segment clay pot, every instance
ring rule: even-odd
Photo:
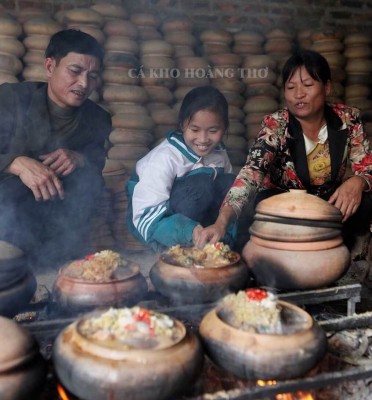
[[[211,310],[201,321],[199,331],[208,355],[217,365],[231,372],[239,378],[248,379],[290,379],[302,376],[316,365],[326,352],[326,338],[324,333],[321,329],[312,319],[310,315],[300,308],[287,302],[278,301],[278,305],[282,307],[281,313],[285,334],[261,334],[249,332],[234,328],[221,319],[216,309]]]
[[[184,325],[176,321],[177,326],[184,332],[180,340],[170,347],[159,349],[132,349],[128,350],[104,346],[85,337],[79,330],[80,319],[69,326],[59,334],[53,347],[53,359],[56,372],[63,385],[72,393],[83,400],[115,400],[123,398],[141,400],[157,400],[169,398],[174,398],[175,394],[188,387],[198,375],[202,366],[203,356],[200,343],[195,335],[185,329]]]
[[[332,221],[342,221],[342,215],[340,210],[326,201],[314,195],[309,194],[304,190],[290,190],[287,192],[273,196],[263,200],[257,204],[256,212],[262,214],[288,218],[293,218],[309,220]]]
[[[322,250],[307,250],[309,251],[275,249],[262,246],[254,241],[249,240],[243,249],[242,255],[258,284],[283,289],[314,289],[323,287],[333,283],[343,275],[350,263],[350,254],[346,246],[342,244],[336,247]]]
[[[4,241],[0,241],[0,290],[10,287],[23,278],[27,275],[26,260],[23,251],[10,243]]]
[[[39,351],[38,344],[30,333],[23,327],[14,321],[0,316],[0,342],[2,347],[0,354],[0,398],[3,400],[20,400],[36,398],[40,393],[46,377],[46,364]]]
[[[173,264],[166,254],[162,254],[150,270],[150,278],[157,291],[177,304],[187,304],[213,302],[230,293],[245,288],[248,282],[249,272],[245,263],[241,261],[240,257],[237,253],[237,261],[227,266],[212,268],[205,268],[185,267]]]
[[[23,309],[29,303],[33,296],[35,292],[37,287],[37,283],[35,277],[31,271],[26,270],[26,274],[19,279],[10,286],[4,289],[0,290],[0,315],[8,317],[13,317]]]
[[[75,278],[66,274],[66,267],[61,269],[54,284],[53,291],[53,296],[63,310],[89,310],[97,307],[118,306],[116,307],[134,304],[139,301],[147,294],[148,288],[146,280],[140,272],[140,267],[136,264],[130,263],[128,268],[118,268],[116,277],[107,282],[93,282]]]

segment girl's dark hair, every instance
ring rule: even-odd
[[[217,114],[222,118],[226,130],[229,124],[228,111],[228,104],[224,95],[216,88],[212,86],[200,86],[202,87],[197,87],[188,92],[184,98],[181,105],[178,117],[179,126],[181,130],[185,123],[189,122],[197,111],[206,110],[211,111]]]
[[[297,69],[302,66],[305,67],[308,72],[313,79],[321,82],[324,84],[331,80],[331,73],[329,65],[326,59],[320,54],[314,51],[308,50],[299,50],[287,60],[282,70],[282,78],[283,86],[289,80]]]
[[[93,36],[81,31],[73,29],[66,29],[53,34],[45,51],[45,57],[47,58],[52,57],[56,59],[57,63],[70,52],[94,56],[99,59],[101,65],[102,67],[104,52],[101,46]]]

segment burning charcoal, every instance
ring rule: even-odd
[[[368,348],[368,338],[364,330],[346,330],[333,334],[328,340],[328,347],[331,352],[339,356],[344,359],[357,360],[365,354]]]

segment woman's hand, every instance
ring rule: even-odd
[[[365,180],[361,177],[357,176],[353,176],[345,181],[342,185],[340,185],[327,202],[337,207],[341,212],[343,216],[342,222],[344,222],[351,216],[356,212],[361,202],[362,196],[363,191],[367,189],[367,184]]]
[[[77,152],[70,150],[61,148],[54,151],[50,153],[42,155],[39,157],[43,164],[51,168],[57,175],[62,176],[66,176],[72,173],[76,168],[84,166],[84,156]]]

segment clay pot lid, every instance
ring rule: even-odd
[[[30,333],[22,326],[13,320],[0,316],[0,339],[1,347],[0,358],[0,373],[9,371],[24,364],[32,359],[40,353],[36,342]]]
[[[308,220],[331,221],[342,221],[342,213],[336,207],[317,196],[307,193],[305,190],[291,189],[289,191],[281,194],[270,197],[259,202],[256,208],[256,212],[267,215]]]

